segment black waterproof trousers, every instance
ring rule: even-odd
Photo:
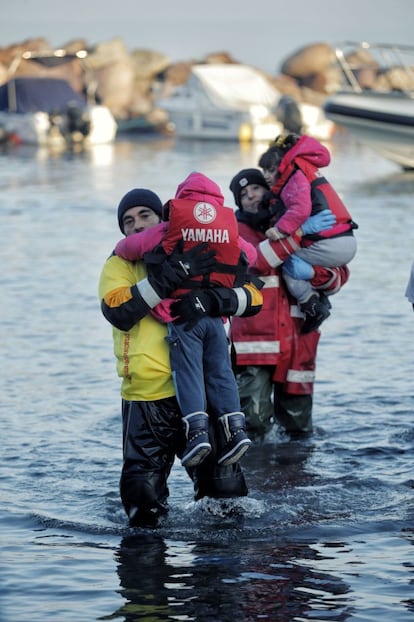
[[[176,455],[181,456],[185,445],[184,430],[176,397],[150,402],[122,401],[123,440],[123,465],[120,482],[121,499],[132,526],[156,527],[160,517],[168,512],[168,500],[169,492],[167,482]],[[218,466],[215,461],[216,447],[220,447],[222,442],[220,430],[210,421],[210,439],[214,451],[198,466],[187,470],[194,484],[194,495],[196,500],[206,497],[219,498],[227,498],[245,496],[248,492],[243,473],[239,464],[228,466]]]

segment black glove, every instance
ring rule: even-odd
[[[171,255],[167,255],[161,246],[151,253],[145,253],[143,258],[147,268],[148,278],[149,283],[161,299],[166,298],[186,280],[193,276],[203,275],[208,274],[213,271],[216,265],[215,254],[215,250],[205,251],[208,246],[206,242],[193,247],[190,251],[183,252],[178,244]]]
[[[174,319],[174,323],[179,324],[185,324],[184,331],[190,331],[195,327],[199,319],[208,315],[214,316],[215,298],[210,290],[197,289],[179,299],[171,305],[171,313]]]

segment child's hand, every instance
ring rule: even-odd
[[[270,239],[271,240],[275,241],[281,238],[282,236],[278,230],[273,227],[271,228],[269,228],[265,233],[266,237]]]

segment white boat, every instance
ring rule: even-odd
[[[414,46],[398,46],[385,44],[349,43],[336,48],[336,55],[346,81],[346,87],[327,99],[324,106],[325,115],[334,122],[347,130],[359,141],[369,146],[382,156],[406,169],[414,169],[414,64]],[[348,62],[346,50],[354,46],[353,62]],[[358,61],[362,52],[367,54],[365,63]],[[367,76],[376,77],[369,83],[370,88],[366,88]]]
[[[157,106],[167,112],[175,135],[184,138],[253,141],[270,141],[283,131],[283,125],[277,117],[277,108],[281,94],[260,71],[250,66],[239,64],[206,64],[193,66],[189,78],[185,84],[175,87],[170,96],[157,100]],[[321,110],[311,106],[312,110],[305,110],[306,118],[310,119],[312,127],[305,124],[303,132],[314,134],[318,128],[324,133],[319,138],[325,138],[327,134],[327,127],[334,125],[325,119]]]
[[[76,145],[88,146],[112,143],[116,136],[117,124],[109,108],[96,103],[94,96],[85,97],[75,91],[67,81],[59,78],[15,76],[15,72],[21,59],[32,60],[46,67],[50,67],[69,62],[76,58],[85,58],[87,53],[68,54],[63,51],[42,54],[30,52],[26,52],[13,63],[9,69],[10,79],[0,87],[0,126],[3,136],[12,138],[14,142],[43,146],[64,147]]]

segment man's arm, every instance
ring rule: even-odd
[[[206,251],[207,244],[201,244],[186,252],[174,251],[169,257],[163,253],[152,253],[150,260],[146,263],[147,277],[142,263],[138,264],[126,261],[114,255],[108,259],[102,271],[99,288],[102,312],[105,318],[114,326],[120,330],[128,331],[154,307],[166,298],[190,276],[204,275],[215,269],[214,251]],[[137,278],[138,273],[142,278]]]
[[[315,275],[310,281],[313,288],[322,291],[327,294],[331,295],[337,293],[348,280],[350,275],[350,271],[348,265],[338,267],[330,268],[319,266],[313,266],[313,268]]]
[[[101,311],[110,324],[122,331],[128,331],[138,322],[149,313],[150,307],[139,292],[136,284],[142,280],[146,281],[145,270],[142,263],[138,269],[136,264],[131,263],[113,255],[106,262],[103,268],[99,285],[99,295],[101,302]],[[142,276],[142,279],[137,280],[137,275]]]
[[[171,305],[171,313],[174,317],[174,321],[180,324],[185,324],[185,330],[190,330],[196,325],[198,320],[205,316],[218,317],[226,316],[224,317],[237,316],[245,317],[256,315],[261,310],[263,302],[263,297],[260,291],[264,283],[255,277],[252,281],[246,281],[244,285],[236,288],[216,287],[209,289],[200,289],[194,290],[183,296]]]
[[[310,217],[303,224],[294,234],[274,240],[268,239],[261,242],[258,247],[258,256],[256,264],[259,273],[266,274],[272,269],[278,268],[282,264],[293,254],[298,250],[301,244],[302,235],[307,235],[329,229],[335,224],[336,219],[330,210],[324,210]]]

